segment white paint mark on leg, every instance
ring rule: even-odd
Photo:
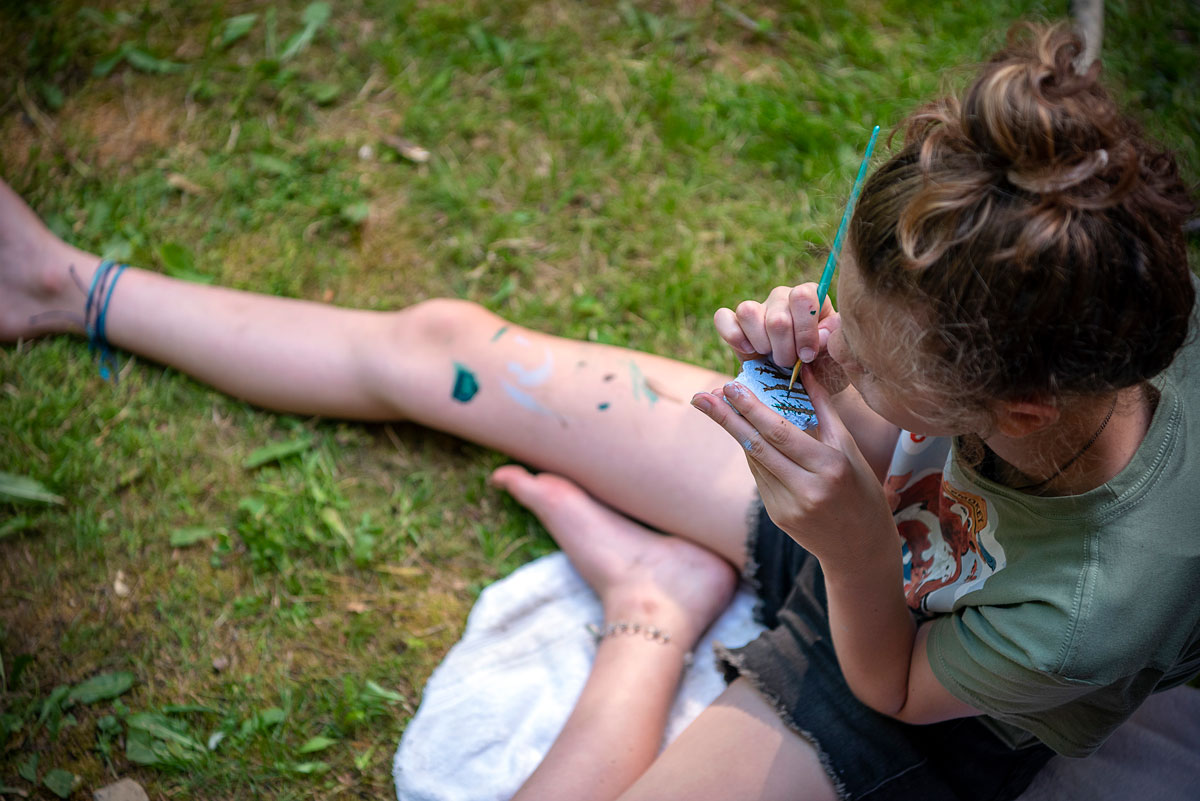
[[[506,381],[502,381],[502,386],[511,399],[524,408],[540,415],[552,417],[558,420],[565,426],[567,422],[563,416],[543,405],[532,396]]]
[[[521,386],[530,387],[541,385],[549,379],[553,371],[553,355],[550,349],[546,347],[544,361],[535,368],[528,369],[514,361],[507,362],[507,370],[515,376],[517,381]]]

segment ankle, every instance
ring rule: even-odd
[[[30,292],[44,311],[39,316],[54,327],[52,331],[41,331],[45,333],[85,333],[84,324],[85,305],[100,259],[65,245],[59,254],[36,272]]]
[[[697,638],[690,636],[679,637],[677,631],[672,631],[650,624],[624,620],[609,620],[602,626],[589,625],[588,629],[595,640],[598,658],[603,654],[605,659],[614,659],[629,664],[631,659],[641,666],[639,670],[655,665],[674,671],[692,666]]]
[[[685,651],[690,650],[711,621],[698,619],[671,599],[657,597],[652,593],[622,590],[616,588],[603,599],[604,617],[604,626],[600,628],[602,633],[619,626],[614,635],[636,636],[675,644]]]

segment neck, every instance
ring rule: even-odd
[[[1038,495],[1070,495],[1083,493],[1100,486],[1115,477],[1130,461],[1146,435],[1153,412],[1153,403],[1147,389],[1137,386],[1104,396],[1079,400],[1064,410],[1058,422],[1048,428],[1020,437],[995,434],[983,440],[999,459],[995,477],[1000,483]]]

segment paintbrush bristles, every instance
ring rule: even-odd
[[[797,360],[792,370],[788,386],[789,394],[792,390],[802,366],[803,362],[799,360]]]

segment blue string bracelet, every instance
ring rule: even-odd
[[[115,263],[112,259],[105,259],[99,265],[93,279],[85,308],[85,325],[89,338],[89,350],[93,352],[99,349],[99,371],[102,378],[116,380],[118,364],[106,336],[107,315],[111,299],[117,282],[128,265]],[[90,316],[93,309],[97,310],[94,319]],[[103,295],[102,303],[97,301]]]
[[[108,284],[103,304],[97,316],[96,331],[100,343],[101,353],[100,375],[103,379],[108,380],[111,374],[114,381],[118,368],[118,364],[106,337],[106,330],[107,314],[114,289],[118,280],[128,266],[124,264],[120,264]]]
[[[85,330],[88,335],[90,348],[94,348],[94,338],[91,314],[97,287],[101,279],[108,271],[114,263],[112,259],[104,259],[100,263],[95,271],[87,294],[84,317],[85,323]]]

